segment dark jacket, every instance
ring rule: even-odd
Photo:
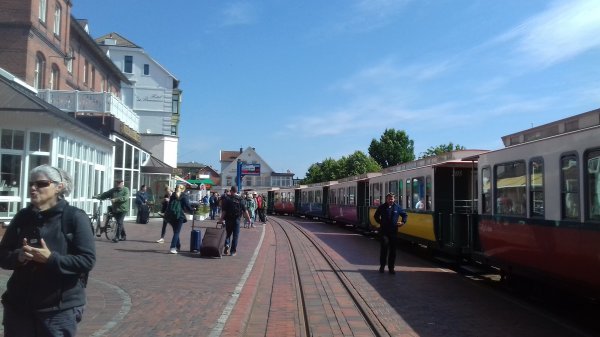
[[[181,194],[178,200],[176,193],[172,193],[169,201],[169,205],[167,207],[168,210],[171,206],[170,204],[174,202],[180,202],[182,211],[181,215],[179,219],[180,221],[181,219],[183,223],[187,222],[187,219],[185,215],[186,212],[190,214],[194,214],[195,210],[190,203],[188,197],[185,193],[181,193]]]
[[[79,209],[74,209],[71,228],[72,233],[66,228],[67,235],[72,236],[70,249],[62,225],[62,212],[68,204],[65,200],[60,200],[57,205],[45,211],[37,212],[30,206],[18,212],[11,222],[0,243],[0,268],[14,270],[7,284],[7,290],[2,296],[2,302],[20,310],[26,311],[39,310],[46,311],[61,310],[86,304],[86,299],[84,286],[80,279],[80,274],[89,272],[93,267],[96,261],[95,250],[95,243],[91,228],[90,220],[86,213]],[[31,261],[24,265],[18,261],[18,253],[16,249],[22,247],[23,238],[33,238],[44,239],[47,246],[52,252],[47,262],[43,264]]]
[[[143,205],[146,204],[147,200],[147,193],[142,191],[138,191],[136,194],[136,198],[135,202],[137,207],[138,205],[138,208]]]
[[[223,199],[223,206],[222,206],[224,214],[224,219],[230,222],[235,221],[241,217],[247,209],[246,203],[242,197],[236,194],[237,195],[231,195],[227,196]],[[234,205],[237,201],[240,205],[241,213],[238,217],[235,216]]]
[[[398,225],[398,221],[401,216],[402,222],[406,224],[407,218],[407,214],[397,203],[393,203],[391,206],[386,203],[382,203],[377,209],[374,215],[375,221],[380,224],[380,233],[385,234],[393,234],[397,233]]]

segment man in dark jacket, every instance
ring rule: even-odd
[[[237,186],[232,186],[230,190],[230,196],[223,198],[223,205],[221,215],[221,222],[225,221],[226,233],[226,238],[224,251],[224,255],[228,255],[235,256],[237,253],[237,247],[240,230],[240,220],[243,215],[246,220],[250,221],[250,217],[246,207],[246,205],[241,196],[237,194]]]
[[[147,216],[145,219],[144,215],[145,210],[146,207],[147,209],[147,189],[146,185],[142,185],[138,191],[137,190],[135,202],[136,203],[137,211],[136,223],[141,223],[146,224],[147,222]]]
[[[388,193],[386,196],[386,202],[378,207],[374,215],[375,221],[380,224],[379,233],[381,242],[380,257],[380,267],[379,272],[383,273],[387,261],[387,263],[390,274],[395,274],[394,268],[395,264],[397,237],[398,228],[404,225],[407,220],[407,214],[395,201],[395,197],[393,193]],[[398,221],[401,216],[401,220],[399,223]]]
[[[121,179],[115,181],[115,187],[94,197],[101,200],[110,199],[112,203],[112,212],[117,224],[117,236],[113,240],[113,242],[124,241],[126,240],[126,233],[124,227],[124,218],[129,209],[129,200],[130,194],[128,188],[124,186],[124,181]]]

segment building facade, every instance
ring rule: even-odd
[[[130,82],[121,86],[122,101],[140,117],[139,127],[142,146],[150,151],[153,156],[173,167],[177,167],[178,131],[182,92],[179,88],[179,81],[159,63],[147,54],[144,49],[115,32],[114,32],[95,39],[98,45],[122,72]]]
[[[12,82],[18,82],[31,89],[42,99],[58,109],[66,116],[76,119],[77,123],[53,123],[44,117],[47,112],[42,109],[31,109],[28,122],[37,128],[26,128],[18,114],[10,113],[10,107],[0,100],[0,111],[2,115],[2,137],[18,139],[16,144],[3,149],[5,157],[0,164],[8,169],[11,175],[18,174],[19,179],[6,178],[4,184],[9,180],[23,186],[27,171],[34,164],[27,141],[33,141],[37,137],[44,140],[44,150],[34,151],[50,163],[66,170],[75,177],[80,177],[82,185],[87,185],[85,192],[74,194],[72,202],[90,212],[94,202],[88,192],[112,187],[114,179],[124,179],[126,186],[132,191],[131,200],[142,183],[141,171],[150,159],[150,154],[141,144],[139,116],[120,99],[122,85],[132,85],[129,80],[90,36],[87,20],[77,20],[71,16],[72,1],[67,0],[8,0],[0,2],[0,68],[4,68],[8,73],[4,78],[17,78]],[[110,150],[87,140],[89,130],[102,134],[112,146]],[[17,193],[11,189],[8,193],[13,197],[10,202],[22,202],[17,206],[22,208],[26,199],[21,188]],[[93,165],[103,172],[100,178],[89,182],[90,169]],[[135,212],[132,207],[128,216],[133,216]],[[75,130],[84,125],[83,131]],[[97,187],[94,181],[102,181]],[[36,121],[45,121],[38,125]],[[35,136],[36,132],[44,135]]]
[[[255,149],[251,147],[247,147],[244,151],[241,147],[239,151],[220,151],[221,175],[221,185],[219,188],[223,190],[236,184],[238,165],[238,161],[244,165],[246,174],[242,179],[242,188],[260,191],[264,191],[274,187],[292,187],[294,173],[290,172],[279,173],[274,171],[258,154]]]

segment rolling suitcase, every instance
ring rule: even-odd
[[[202,243],[201,238],[201,230],[199,229],[195,229],[194,224],[195,226],[195,219],[192,220],[192,225],[190,241],[190,252],[198,252],[200,251],[201,243]]]
[[[223,252],[226,235],[226,231],[222,224],[221,227],[210,227],[206,229],[202,242],[200,249],[200,253],[202,257],[206,257],[221,258]]]
[[[138,216],[137,223],[142,224],[148,224],[149,222],[149,214],[150,216],[149,206],[145,204],[142,205],[138,207],[140,207]]]

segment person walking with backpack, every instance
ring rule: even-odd
[[[110,199],[112,203],[111,207],[112,213],[115,218],[117,225],[117,232],[116,237],[112,240],[113,242],[124,241],[126,240],[126,234],[124,226],[124,218],[129,209],[129,198],[130,194],[128,188],[124,186],[124,180],[118,178],[115,182],[115,187],[94,197],[96,199],[103,200]]]
[[[168,221],[165,215],[170,199],[172,192],[171,188],[167,185],[166,185],[164,189],[164,194],[163,199],[161,205],[161,214],[163,218],[163,220],[160,239],[159,239],[155,242],[160,243],[164,243],[164,239],[166,232],[166,227],[168,223]]]
[[[83,210],[69,205],[65,200],[72,189],[72,179],[66,171],[47,165],[35,167],[29,174],[29,187],[30,205],[18,212],[11,221],[0,243],[0,266],[4,269],[13,270],[2,297],[4,336],[8,337],[59,336],[75,336],[86,303],[85,282],[96,261],[95,243],[89,218]]]
[[[222,199],[223,203],[220,222],[221,221],[225,220],[226,236],[224,252],[224,255],[228,255],[235,256],[237,252],[237,247],[240,229],[240,219],[242,215],[249,221],[250,219],[245,203],[239,194],[237,194],[237,186],[232,186],[228,197]]]
[[[254,227],[254,219],[255,215],[256,203],[251,193],[248,193],[245,200],[247,209],[249,214],[249,220],[244,226],[245,228]]]
[[[194,215],[195,210],[191,205],[188,197],[185,191],[185,185],[181,184],[176,186],[175,190],[171,195],[165,214],[165,217],[171,225],[173,229],[173,238],[170,245],[170,254],[177,254],[181,248],[180,237],[180,232],[184,223],[188,221],[184,213],[187,212]]]

